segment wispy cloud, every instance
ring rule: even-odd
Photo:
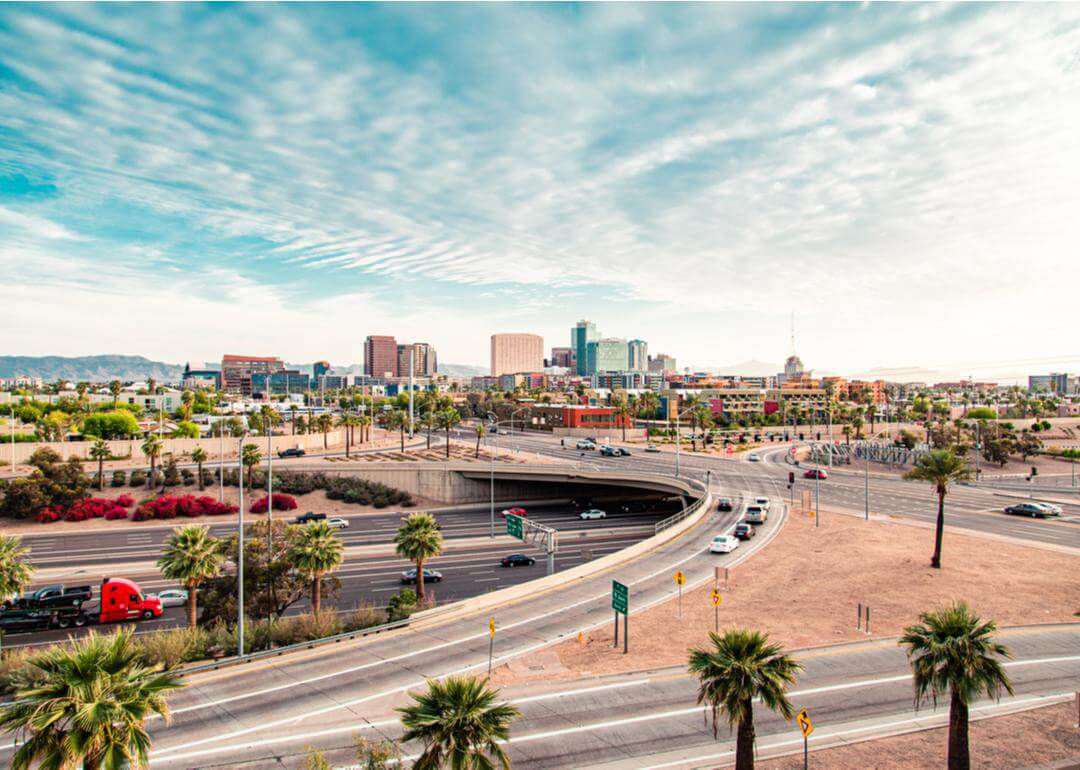
[[[160,287],[176,308],[191,300],[253,311],[277,304],[252,343],[296,345],[295,357],[350,356],[293,335],[295,317],[348,303],[354,344],[381,321],[417,330],[432,317],[444,360],[483,361],[485,330],[533,327],[558,345],[577,316],[594,315],[610,332],[641,337],[701,364],[771,356],[792,306],[807,320],[806,355],[839,368],[883,361],[880,341],[861,316],[898,333],[891,361],[946,352],[936,328],[1005,304],[1040,302],[1044,352],[1054,353],[1053,330],[1069,320],[1068,286],[1076,286],[1080,155],[1080,10],[1071,5],[868,5],[477,6],[349,5],[133,6],[75,4],[0,8],[0,168],[0,249],[32,260],[55,254],[122,275],[142,290],[179,265],[191,278]],[[184,334],[159,338],[195,358],[219,353],[221,336]],[[1032,344],[1030,332],[970,343],[988,355],[995,344]],[[56,195],[15,194],[40,183],[55,186]],[[23,353],[45,341],[16,339]]]

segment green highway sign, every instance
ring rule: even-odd
[[[617,581],[613,581],[612,588],[612,607],[616,612],[620,612],[624,614],[628,614],[628,587],[622,584]]]
[[[506,517],[506,533],[511,536],[524,540],[523,531],[523,523],[520,516],[509,514]]]

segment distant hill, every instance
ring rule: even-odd
[[[114,379],[125,381],[144,380],[152,376],[158,382],[179,382],[184,366],[149,360],[141,356],[113,355],[99,355],[77,357],[44,356],[40,357],[18,356],[0,356],[0,377],[8,378],[20,375],[39,377],[47,382],[63,379],[73,381],[105,382]]]

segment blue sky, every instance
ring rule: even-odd
[[[363,336],[379,332],[434,343],[444,361],[485,364],[489,334],[500,331],[541,332],[548,346],[567,344],[569,326],[586,316],[611,336],[639,337],[688,364],[706,366],[786,356],[790,312],[796,312],[799,352],[808,364],[840,372],[889,365],[989,362],[1077,354],[1071,335],[1080,271],[1080,5],[724,5],[215,5],[0,5],[0,257],[9,277],[0,342],[11,355],[137,353],[169,361],[215,359],[223,352],[279,354],[291,361],[359,362]]]

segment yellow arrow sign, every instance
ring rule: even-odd
[[[722,595],[719,589],[715,588],[711,591],[710,596],[711,600],[714,606],[719,606],[722,602]]]
[[[677,585],[681,586],[685,584],[686,580],[684,575],[680,570],[676,570],[674,574],[674,580]]]
[[[489,627],[490,637],[494,639],[495,633],[495,623],[493,617],[489,619]]]
[[[812,733],[814,728],[812,723],[805,708],[797,714],[796,719],[803,737],[806,738]]]

